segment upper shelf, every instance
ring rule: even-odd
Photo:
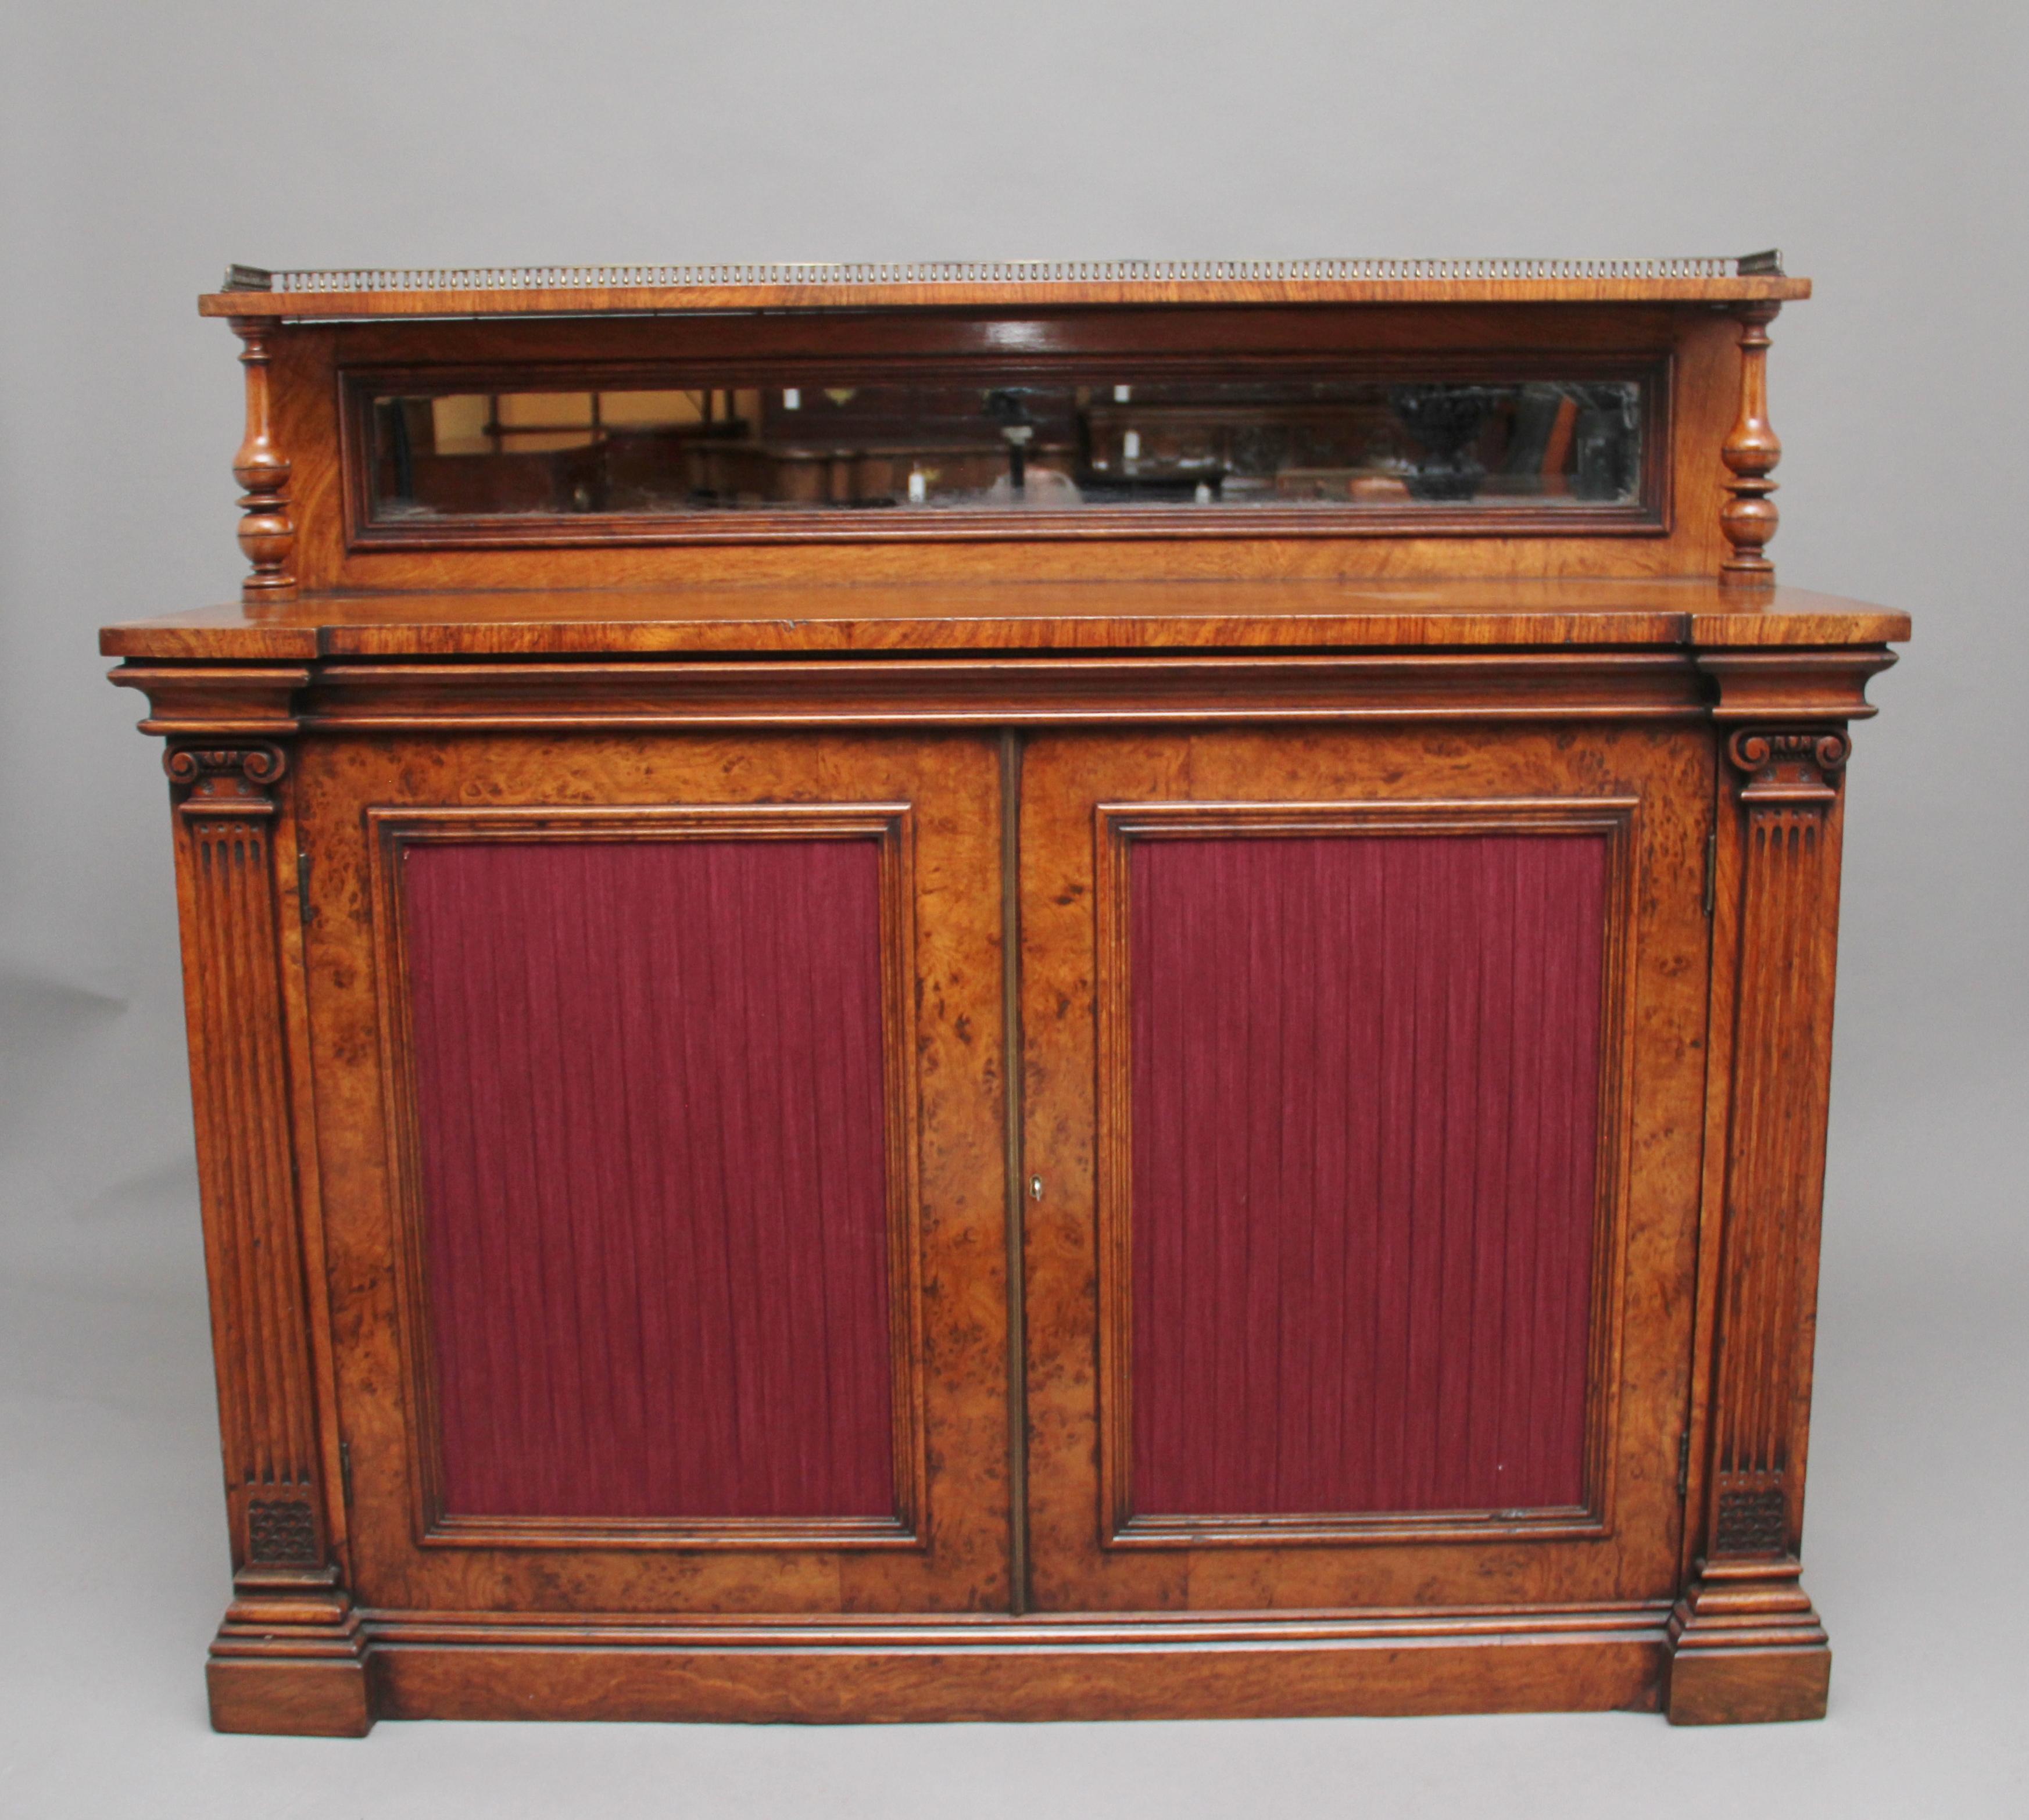
[[[236,458],[249,600],[317,595],[694,587],[1237,579],[1706,577],[1747,591],[1771,587],[1778,440],[1767,416],[1769,324],[1809,288],[1771,252],[1733,258],[748,265],[306,272],[231,268],[226,289],[202,301],[243,342],[247,430]]]
[[[678,312],[1000,305],[1311,303],[1721,303],[1797,301],[1810,295],[1810,280],[1785,276],[1775,252],[1739,256],[1618,259],[1475,258],[734,264],[306,271],[230,267],[223,290],[199,298],[203,315],[243,319],[337,320],[495,315],[632,314]]]

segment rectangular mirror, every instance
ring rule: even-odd
[[[1292,373],[1245,378],[921,378],[840,383],[635,384],[596,389],[373,390],[366,396],[369,525],[608,516],[655,520],[731,512],[1077,513],[1096,508],[1349,509],[1630,507],[1641,501],[1649,384],[1640,379],[1539,379],[1404,381]]]

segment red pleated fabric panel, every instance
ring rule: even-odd
[[[1131,847],[1133,1507],[1147,1515],[1400,1512],[1570,1506],[1580,1503],[1596,1165],[1607,853],[1604,838],[1582,834],[1143,840]]]
[[[878,854],[870,840],[418,843],[404,861],[426,1258],[447,1510],[455,1514],[610,1517],[886,1515],[894,1511],[885,1227]]]

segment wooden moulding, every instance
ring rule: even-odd
[[[1463,1711],[1653,1710],[1664,1648],[1664,1607],[1634,1604],[1216,1618],[1144,1614],[974,1619],[695,1622],[369,1612],[361,1618],[372,1718],[528,1718],[714,1722],[888,1722],[1414,1714]],[[305,1683],[280,1667],[234,1685],[234,1717],[266,1722],[220,1729],[307,1732]]]
[[[1460,699],[1501,696],[1478,711],[1503,719],[1590,717],[1682,718],[1701,713],[1699,679],[1687,660],[1667,654],[1378,654],[1334,658],[969,660],[752,663],[666,663],[324,666],[302,701],[305,725],[324,730],[420,731],[430,728],[841,725],[1096,725],[1196,720],[1220,711],[1282,720],[1408,717],[1455,711]]]
[[[128,663],[110,673],[115,682],[144,691],[154,706],[141,730],[176,737],[338,733],[817,726],[1064,726],[1192,722],[1237,714],[1269,721],[1365,721],[1443,717],[1465,711],[1504,721],[1627,719],[1680,721],[1704,717],[1707,685],[1689,656],[1671,652],[1417,652],[1308,655],[789,662],[471,662],[428,665],[332,662],[299,667]]]

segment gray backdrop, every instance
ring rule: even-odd
[[[2022,1719],[2023,1299],[2024,602],[2028,11],[2015,1],[1735,6],[1608,0],[791,5],[375,0],[344,6],[16,0],[4,23],[4,473],[0,484],[0,1811],[22,1815],[741,1814],[1523,1812],[2018,1814],[2028,1808]],[[181,1036],[165,787],[134,696],[102,683],[97,624],[229,597],[239,575],[229,466],[242,407],[232,338],[192,309],[228,258],[291,266],[681,259],[1735,253],[1776,243],[1819,290],[1775,327],[1784,576],[1912,609],[1918,632],[1853,761],[1808,1579],[1835,1640],[1832,1716],[1823,1725],[1688,1734],[1638,1717],[829,1731],[384,1725],[365,1744],[214,1738],[205,1730],[199,1664],[228,1590]]]

